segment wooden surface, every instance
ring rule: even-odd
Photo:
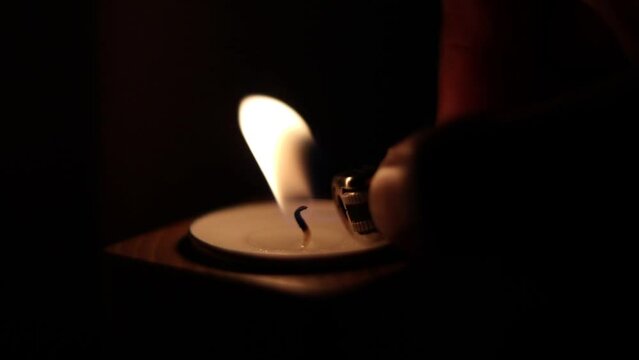
[[[213,280],[232,283],[269,290],[284,294],[298,296],[331,296],[349,292],[378,282],[400,272],[406,265],[396,257],[379,254],[373,259],[359,259],[350,266],[348,259],[334,266],[330,264],[314,270],[305,269],[303,265],[292,268],[281,268],[275,263],[257,268],[244,264],[239,260],[226,257],[196,249],[191,242],[189,235],[189,227],[192,220],[185,220],[133,238],[109,246],[104,250],[108,257],[123,258],[147,264],[151,266],[168,267],[175,270],[207,276]]]

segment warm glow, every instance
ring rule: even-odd
[[[242,100],[239,107],[239,123],[241,131],[249,147],[268,183],[281,210],[287,214],[291,214],[298,206],[306,204],[311,197],[310,184],[306,170],[305,157],[314,142],[310,129],[301,116],[292,108],[280,100],[265,95],[251,95]]]

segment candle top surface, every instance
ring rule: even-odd
[[[357,239],[348,232],[342,222],[332,201],[315,199],[305,205],[309,207],[304,213],[304,218],[308,224],[311,234],[308,244],[304,246],[304,234],[294,221],[293,213],[288,219],[281,211],[275,202],[250,203],[220,210],[207,214],[194,221],[190,229],[191,235],[199,242],[214,249],[245,256],[282,260],[312,260],[360,254],[383,247],[388,244],[383,241],[368,242]]]

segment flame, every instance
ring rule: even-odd
[[[266,179],[273,194],[281,210],[286,214],[292,214],[297,207],[309,201],[312,195],[304,158],[307,150],[315,144],[310,129],[301,116],[292,108],[283,102],[272,97],[261,95],[246,96],[240,103],[239,110],[239,124],[242,134]]]

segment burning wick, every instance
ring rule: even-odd
[[[301,216],[301,212],[307,209],[309,207],[305,206],[300,206],[295,210],[294,215],[296,221],[298,225],[302,230],[304,234],[304,239],[301,248],[305,248],[308,244],[310,240],[311,232],[308,226],[305,221]]]

